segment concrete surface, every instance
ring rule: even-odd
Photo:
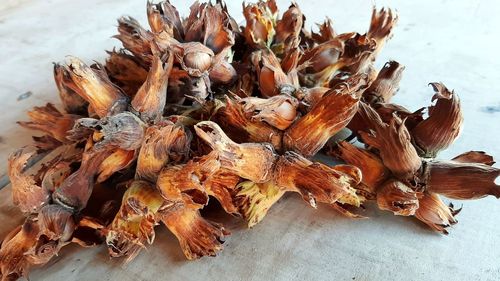
[[[82,249],[73,246],[63,250],[61,257],[44,267],[33,271],[30,280],[334,280],[500,280],[500,202],[493,198],[463,202],[463,210],[449,236],[437,235],[410,218],[396,217],[369,207],[365,214],[372,218],[365,220],[351,220],[338,215],[328,208],[310,209],[296,196],[289,196],[277,204],[261,224],[250,230],[242,230],[239,224],[226,217],[221,220],[234,229],[223,252],[216,258],[206,258],[192,262],[185,261],[174,237],[163,229],[158,231],[156,243],[126,267],[108,258],[104,248]],[[386,5],[398,10],[400,19],[393,38],[386,46],[377,63],[379,67],[392,58],[407,66],[396,101],[414,110],[429,104],[432,93],[429,82],[442,81],[460,96],[464,109],[465,121],[463,134],[453,147],[441,154],[441,158],[449,158],[467,150],[484,150],[500,159],[500,60],[498,55],[500,18],[500,2],[495,0],[476,1],[426,0],[422,1],[376,1],[379,7]],[[52,62],[62,60],[65,55],[75,55],[89,62],[93,60],[104,61],[106,50],[118,45],[118,41],[110,38],[115,32],[116,18],[126,14],[136,17],[146,26],[145,1],[129,0],[44,1],[28,0],[3,0],[0,4],[0,99],[3,107],[0,111],[0,173],[5,173],[7,155],[14,149],[29,142],[31,133],[14,125],[14,121],[26,119],[25,112],[33,106],[57,100],[56,89],[52,79]],[[324,0],[320,1],[298,1],[310,26],[329,15],[340,32],[355,30],[364,32],[368,27],[373,0]],[[229,9],[238,21],[242,20],[240,1],[228,0]],[[188,10],[188,2],[172,0],[184,16]],[[18,101],[18,96],[29,91],[33,93],[29,98]],[[282,11],[288,7],[288,1],[278,1]],[[2,190],[2,200],[10,200],[6,191]]]

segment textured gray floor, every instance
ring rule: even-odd
[[[82,250],[72,247],[65,249],[60,257],[49,265],[32,273],[33,280],[333,280],[500,280],[500,202],[493,198],[463,202],[463,212],[458,216],[459,224],[452,228],[448,237],[435,234],[411,219],[398,217],[369,208],[366,212],[370,219],[356,221],[341,217],[328,208],[310,209],[298,197],[290,196],[279,202],[260,225],[249,231],[240,228],[239,224],[226,217],[221,220],[234,229],[220,257],[190,262],[185,261],[172,235],[163,230],[158,231],[156,243],[126,267],[108,259],[103,248]],[[465,122],[462,135],[453,147],[441,154],[441,158],[448,158],[470,149],[485,150],[500,159],[500,61],[499,54],[500,2],[495,0],[477,1],[377,1],[378,6],[387,5],[398,10],[401,19],[393,37],[379,57],[378,66],[392,58],[407,66],[396,101],[414,110],[429,104],[433,91],[426,83],[437,81],[443,82],[460,96],[464,108]],[[65,55],[75,55],[87,61],[104,59],[105,51],[118,43],[110,38],[115,32],[116,18],[124,14],[132,15],[145,24],[145,1],[127,0],[100,1],[96,0],[63,1],[3,0],[0,4],[0,98],[4,107],[0,111],[0,133],[0,156],[4,159],[14,148],[29,142],[30,133],[10,124],[25,117],[25,111],[34,105],[56,100],[56,89],[52,80],[52,61],[62,60]],[[298,1],[310,25],[323,19],[327,15],[333,19],[336,28],[341,32],[355,30],[363,32],[368,28],[372,1],[360,0]],[[229,0],[228,6],[238,20],[242,20],[240,2]],[[184,15],[188,9],[187,2],[173,0]],[[31,97],[18,102],[17,97],[28,91],[34,92]],[[282,11],[288,7],[288,1],[278,1]],[[5,160],[0,162],[0,172],[5,172]]]

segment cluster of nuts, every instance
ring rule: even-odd
[[[375,58],[390,36],[398,17],[389,9],[374,10],[368,31],[364,34],[354,32],[337,34],[328,18],[315,33],[304,28],[305,17],[295,2],[280,16],[274,0],[242,5],[246,24],[241,28],[229,14],[224,3],[193,3],[188,17],[181,19],[175,7],[166,0],[157,4],[147,3],[149,31],[131,17],[118,19],[118,39],[123,43],[123,49],[110,51],[105,63],[88,65],[73,56],[54,66],[54,76],[64,110],[60,111],[52,103],[29,111],[30,122],[18,122],[24,127],[41,131],[45,135],[34,137],[34,145],[20,149],[9,158],[9,170],[14,204],[27,216],[25,222],[5,237],[0,250],[0,275],[4,281],[27,276],[30,266],[47,263],[63,246],[74,243],[87,247],[105,243],[111,256],[130,260],[155,239],[155,226],[163,224],[176,236],[187,259],[216,255],[229,232],[220,224],[204,219],[200,213],[210,200],[217,200],[227,213],[240,217],[251,227],[260,222],[272,205],[287,192],[297,192],[312,208],[324,203],[348,217],[362,217],[358,209],[366,200],[375,200],[380,209],[404,216],[413,216],[435,230],[446,233],[458,211],[445,205],[439,195],[455,199],[475,199],[490,195],[500,197],[500,186],[494,184],[500,170],[492,166],[494,159],[483,152],[471,151],[449,160],[436,159],[438,152],[448,147],[458,136],[463,122],[459,97],[440,83],[430,83],[435,90],[434,105],[413,112],[389,101],[397,91],[404,67],[392,60],[379,71],[374,68]],[[315,161],[313,157],[319,153],[327,154],[345,163],[333,166]],[[41,152],[48,155],[34,173],[26,167],[30,159]],[[344,140],[351,138],[361,142],[354,144]],[[339,141],[339,133],[350,136]]]

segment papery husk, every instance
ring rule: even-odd
[[[144,181],[133,181],[123,197],[122,203],[119,211],[112,223],[105,231],[106,235],[106,242],[110,256],[115,257],[126,257],[126,263],[136,257],[140,250],[153,243],[155,236],[154,228],[159,220],[159,213],[164,204],[164,200],[152,184]]]
[[[313,87],[315,88],[300,87],[295,94],[296,97],[310,109],[317,103],[321,100],[321,99],[330,89],[331,88],[323,87]]]
[[[71,142],[66,138],[67,134],[67,131],[71,130],[75,121],[81,117],[77,115],[61,113],[53,104],[49,103],[42,107],[35,106],[32,110],[28,112],[28,116],[30,117],[31,121],[22,121],[16,122],[20,125],[26,128],[42,131],[58,141],[62,143],[66,143]]]
[[[299,36],[303,26],[304,18],[305,18],[299,8],[297,3],[292,3],[289,7],[287,11],[285,11],[281,19],[277,21],[275,29],[276,34],[274,40],[273,50],[274,50],[279,54],[279,50],[284,53],[288,53],[292,49],[297,48],[300,42],[300,38]]]
[[[306,51],[298,63],[304,69],[301,73],[301,81],[305,87],[325,86],[329,84],[328,83],[338,70],[344,66],[339,60],[344,48],[344,43],[336,37],[335,39],[322,43]]]
[[[281,68],[281,65],[278,59],[272,51],[266,49],[254,52],[251,57],[252,62],[256,72],[261,96],[268,98],[283,93],[291,94],[294,91],[293,82]]]
[[[181,126],[167,123],[160,126],[152,126],[147,128],[143,142],[141,146],[137,162],[136,173],[136,178],[155,182],[159,172],[167,163],[180,163],[188,159],[190,143],[192,138],[191,134]]]
[[[147,123],[158,123],[162,117],[166,102],[168,79],[173,65],[173,56],[170,52],[160,56],[154,56],[146,81],[144,83],[139,89],[131,102],[132,107],[143,121]]]
[[[383,8],[378,11],[375,6],[373,8],[371,21],[369,30],[367,33],[367,37],[376,41],[376,48],[372,55],[375,58],[383,47],[388,39],[392,36],[392,32],[398,20],[398,16],[390,9]]]
[[[283,138],[284,148],[298,152],[306,157],[310,157],[314,155],[323,147],[330,137],[334,135],[348,124],[356,112],[358,107],[358,103],[363,87],[367,85],[364,75],[357,75],[350,78],[348,82],[330,90],[321,99],[307,114],[298,120],[284,132]]]
[[[401,179],[408,179],[414,177],[415,173],[420,169],[422,162],[411,142],[411,136],[404,124],[405,121],[394,115],[389,124],[383,122],[375,111],[369,106],[362,106],[367,116],[371,116],[371,120],[373,127],[369,132],[359,132],[364,143],[377,149],[384,164],[394,175]]]
[[[290,126],[295,120],[298,114],[297,109],[299,102],[293,97],[286,95],[278,95],[267,99],[263,99],[255,97],[250,97],[239,100],[239,102],[243,104],[243,110],[254,119],[264,121],[277,129],[284,130]]]
[[[124,49],[120,49],[119,51],[107,51],[109,56],[106,60],[105,68],[111,81],[121,89],[129,98],[133,98],[146,80],[149,72],[142,66],[140,61],[134,56],[130,54]]]
[[[360,170],[354,166],[342,165],[331,167],[325,165],[317,162],[313,162],[294,152],[287,151],[284,155],[279,157],[276,163],[273,178],[275,185],[285,190],[297,192],[302,195],[303,199],[316,209],[317,202],[329,204],[333,204],[340,200],[344,203],[359,206],[361,199],[357,196],[354,188],[358,185],[362,178]]]
[[[413,112],[402,106],[397,104],[391,103],[377,103],[372,105],[373,107],[379,115],[382,120],[388,124],[395,114],[400,118],[405,120],[405,127],[410,131],[414,129],[419,123],[423,121],[423,112],[424,108],[421,108]]]
[[[488,155],[486,152],[482,151],[470,151],[461,154],[453,158],[452,161],[463,163],[473,163],[484,164],[490,166],[491,166],[496,163],[491,155]]]
[[[73,83],[67,70],[61,65],[55,62],[53,71],[54,75],[54,80],[59,92],[59,96],[65,111],[70,114],[82,115],[87,113],[88,102],[86,101],[72,89],[76,88]]]
[[[453,206],[454,205],[446,206],[437,194],[433,193],[425,192],[423,196],[419,198],[419,207],[415,214],[416,218],[426,224],[431,228],[436,231],[440,232],[444,234],[448,234],[447,228],[459,222],[455,219],[455,215],[459,213],[461,209],[455,210]]]
[[[231,25],[230,21],[234,21],[229,16],[225,10],[224,4],[219,2],[214,5],[208,5],[205,9],[205,29],[204,33],[203,44],[209,47],[214,53],[218,53],[227,48],[230,48],[234,43],[234,36]]]
[[[39,232],[39,228],[37,224],[35,216],[29,216],[26,220],[23,225],[13,230],[6,238],[2,243],[0,251],[0,276],[2,281],[16,280],[22,277],[28,277],[29,270],[31,265],[25,253],[34,248],[37,242],[37,236]]]
[[[435,157],[438,152],[448,147],[459,135],[462,128],[463,118],[458,96],[452,91],[450,92],[442,83],[430,83],[436,92],[431,100],[437,100],[435,105],[428,108],[428,117],[417,125],[411,132],[412,136],[421,155],[425,157]]]
[[[113,36],[122,42],[124,48],[131,52],[134,56],[140,60],[142,65],[145,67],[149,66],[151,64],[152,54],[153,34],[142,27],[137,20],[131,17],[122,17],[118,19],[118,33],[120,34]]]
[[[337,35],[333,27],[333,23],[331,19],[327,17],[323,23],[321,24],[315,24],[317,25],[319,29],[319,33],[313,32],[311,32],[311,39],[315,41],[316,43],[320,44],[334,39]]]
[[[431,192],[437,193],[449,198],[456,199],[478,199],[490,195],[500,198],[500,186],[494,182],[500,175],[500,169],[481,163],[463,163],[456,161],[447,161],[433,160],[426,162],[426,169],[422,180],[425,184],[427,190]]]
[[[187,259],[191,260],[203,257],[204,256],[215,256],[223,247],[224,237],[230,234],[222,225],[210,221],[203,218],[200,214],[198,210],[190,208],[179,208],[162,215],[162,221],[167,227],[178,239],[183,252]]]
[[[147,6],[147,11],[148,21],[152,31],[156,33],[160,33],[164,31],[168,32],[171,36],[178,40],[182,40],[184,37],[184,29],[181,18],[176,8],[168,1],[162,1],[156,4],[148,1]]]
[[[221,166],[218,161],[216,151],[208,154],[191,160],[185,164],[172,166],[168,166],[161,170],[156,183],[157,188],[168,203],[173,204],[187,205],[191,208],[199,209],[206,205],[209,199],[207,190],[204,185],[205,181],[219,170]]]
[[[87,101],[88,101],[94,112],[100,117],[102,117],[123,111],[127,105],[127,98],[109,79],[103,67],[98,64],[93,65],[93,67],[89,67],[76,57],[68,57],[64,67],[74,84],[74,91]]]
[[[232,65],[227,61],[223,59],[222,59],[217,62],[215,62],[209,72],[209,77],[212,83],[215,84],[231,84],[236,81],[238,77],[236,71]]]
[[[389,170],[384,165],[379,157],[375,154],[365,149],[359,148],[354,145],[344,141],[338,143],[337,151],[333,151],[329,153],[338,157],[348,164],[358,167],[362,173],[362,179],[361,184],[357,188],[367,192],[364,197],[374,197],[378,186],[387,180],[390,175]]]
[[[419,207],[419,199],[421,195],[405,184],[397,180],[391,179],[381,185],[377,190],[377,204],[380,209],[390,211],[396,215],[405,216],[409,216],[414,215]]]
[[[118,148],[101,163],[98,169],[98,177],[96,181],[98,183],[104,182],[106,180],[110,177],[115,173],[124,169],[128,167],[136,160],[137,156],[137,152],[133,150],[126,150]]]
[[[251,228],[260,222],[266,215],[271,206],[275,204],[284,194],[285,190],[277,186],[271,181],[258,184],[251,181],[245,181],[238,184],[234,200],[239,211],[247,223],[247,227]]]
[[[234,101],[228,97],[226,97],[225,106],[219,110],[211,120],[216,121],[224,130],[232,140],[239,143],[252,142],[266,142],[271,143],[276,150],[280,149],[282,145],[282,132],[279,130],[262,121],[256,120],[246,116],[243,105]]]
[[[396,94],[399,89],[399,84],[402,77],[402,74],[405,68],[404,66],[395,61],[386,62],[382,69],[378,72],[377,76],[370,86],[363,94],[363,98],[366,102],[370,104],[377,103],[386,103],[390,101],[392,97]]]
[[[52,200],[53,202],[76,212],[82,210],[86,205],[91,195],[94,184],[94,179],[98,172],[100,164],[112,153],[113,147],[109,147],[95,148],[96,147],[91,148],[83,153],[82,160],[80,168],[65,179],[59,188],[56,189],[52,195]]]
[[[276,158],[276,152],[270,144],[262,143],[248,143],[238,144],[232,141],[222,130],[216,123],[209,121],[202,121],[195,125],[196,134],[212,148],[217,153],[218,159],[222,167],[232,172],[245,179],[251,180],[256,183],[262,183],[268,181],[272,176],[273,165]]]
[[[24,149],[19,149],[9,157],[9,168],[8,173],[12,188],[12,199],[14,204],[24,213],[33,213],[38,211],[50,202],[50,190],[49,190],[42,186],[42,178],[31,175],[26,173],[25,170],[29,160],[35,155],[35,151],[29,152]]]
[[[272,42],[276,32],[274,28],[278,11],[275,0],[267,0],[265,1],[260,1],[256,4],[251,3],[247,5],[243,4],[243,14],[246,20],[246,25],[243,31],[243,34],[246,40],[246,43],[255,48],[262,48],[269,47]]]
[[[240,177],[237,175],[224,169],[221,169],[208,177],[203,183],[204,186],[208,194],[216,199],[227,213],[236,216],[241,216],[233,198],[233,195],[236,191],[236,187],[240,181]]]
[[[82,118],[77,120],[70,134],[70,138],[78,140],[86,137],[92,134],[97,138],[98,143],[96,143],[97,147],[102,147],[110,145],[118,147],[125,150],[134,150],[140,148],[144,137],[144,132],[146,125],[135,115],[129,112],[123,112],[118,114],[100,119],[86,118]]]

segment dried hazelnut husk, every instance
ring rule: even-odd
[[[103,182],[113,175],[115,173],[124,169],[128,167],[135,161],[137,157],[137,153],[133,150],[129,150],[121,149],[117,148],[117,149],[105,159],[103,161],[100,165],[98,169],[98,177],[96,180],[97,184]]]
[[[316,43],[320,44],[334,39],[337,35],[333,27],[333,23],[331,19],[327,17],[323,23],[321,24],[317,24],[319,31],[318,33],[312,32],[311,33],[311,39],[315,41]]]
[[[76,88],[73,83],[67,70],[60,64],[54,63],[54,71],[53,69],[54,76],[54,80],[58,89],[60,99],[64,108],[67,113],[81,115],[86,114],[87,111],[86,108],[88,106],[88,102],[86,101],[72,89]]]
[[[426,162],[426,171],[424,181],[428,191],[440,194],[446,197],[454,199],[478,199],[490,195],[500,198],[500,186],[494,182],[500,175],[500,169],[481,163],[466,163],[455,161],[445,161],[433,160]]]
[[[211,120],[216,121],[224,130],[232,140],[239,143],[252,142],[266,142],[271,143],[276,150],[281,149],[282,143],[282,132],[270,125],[262,121],[254,119],[248,116],[244,111],[243,105],[227,97],[226,100],[225,106],[218,110],[217,112]]]
[[[246,5],[243,2],[243,13],[246,20],[246,25],[243,31],[243,34],[246,40],[245,42],[254,48],[261,48],[270,47],[276,32],[274,28],[278,11],[275,0],[270,0],[262,1],[262,0],[255,4],[250,4]]]
[[[238,184],[234,201],[238,207],[239,211],[247,223],[248,228],[253,227],[263,219],[267,213],[270,207],[274,204],[282,197],[285,192],[285,190],[276,186],[273,181],[258,184],[250,181],[245,181]]]
[[[340,64],[339,60],[344,48],[344,43],[336,38],[335,39],[322,43],[312,48],[307,50],[301,58],[298,64],[304,69],[301,73],[301,82],[307,87],[322,86],[326,86],[330,80],[343,65]]]
[[[344,141],[338,143],[337,151],[330,152],[329,154],[332,154],[342,159],[348,164],[358,167],[362,173],[362,180],[361,184],[358,188],[367,192],[368,196],[372,197],[376,194],[376,190],[379,185],[386,181],[390,174],[388,170],[377,155],[365,149],[359,148],[354,145]]]
[[[224,169],[221,169],[208,177],[203,183],[209,195],[217,199],[223,208],[226,212],[235,216],[239,216],[240,214],[238,209],[234,202],[233,197],[236,187],[240,180],[240,177],[237,175]]]
[[[28,112],[28,116],[30,117],[31,121],[19,121],[18,124],[26,128],[37,130],[44,132],[61,143],[66,143],[71,142],[66,138],[67,134],[67,131],[71,130],[75,122],[80,116],[76,115],[61,113],[52,103],[48,103],[42,107],[35,106],[32,110]]]
[[[151,50],[153,42],[153,34],[142,27],[137,20],[131,17],[122,17],[118,19],[118,33],[120,34],[113,36],[122,42],[124,48],[128,50],[137,58],[141,61],[143,66],[147,66],[151,64],[152,52]]]
[[[383,8],[379,10],[376,9],[376,7],[373,7],[372,16],[369,30],[367,33],[367,37],[374,40],[376,43],[376,48],[373,53],[373,57],[376,57],[385,44],[386,41],[392,36],[392,32],[398,20],[398,16],[390,9]]]
[[[397,180],[391,179],[380,186],[377,191],[377,204],[380,209],[390,211],[394,213],[395,215],[408,216],[414,215],[419,207],[419,200],[420,194],[416,192],[404,183]]]
[[[152,244],[154,240],[155,236],[154,228],[159,220],[159,212],[164,204],[164,200],[154,186],[147,182],[143,181],[133,181],[125,193],[122,202],[120,209],[110,226],[105,230],[106,242],[110,256],[115,257],[120,257],[125,256],[127,262],[131,260],[148,244]]]
[[[141,65],[141,61],[134,56],[130,54],[124,49],[120,49],[119,51],[107,51],[109,56],[106,60],[105,68],[111,81],[121,89],[130,98],[134,97],[139,89],[147,79],[148,73],[147,69]]]
[[[458,136],[461,130],[463,121],[462,113],[458,96],[453,91],[449,91],[442,83],[430,83],[436,92],[431,100],[437,100],[435,105],[428,108],[428,117],[417,125],[411,132],[412,136],[421,155],[425,157],[435,157],[437,153],[451,145]]]
[[[276,34],[274,40],[273,50],[279,54],[281,49],[281,52],[288,53],[289,50],[297,48],[300,42],[299,36],[303,26],[304,17],[297,4],[298,3],[292,3],[289,7],[287,11],[285,11],[281,19],[277,21],[275,29]]]
[[[496,163],[491,155],[486,154],[484,151],[470,151],[461,154],[453,158],[452,161],[463,163],[473,163],[484,164],[490,166],[491,166]]]
[[[314,88],[300,87],[295,94],[295,95],[300,101],[311,108],[317,103],[321,100],[321,99],[330,89],[331,88],[323,87],[312,87]]]
[[[433,229],[444,234],[448,234],[447,228],[457,223],[455,216],[461,211],[454,209],[453,205],[447,206],[444,203],[437,194],[429,192],[425,192],[423,196],[419,198],[419,207],[415,213],[415,217],[419,220],[426,224]]]
[[[183,252],[187,259],[191,260],[206,256],[215,256],[223,247],[224,237],[230,234],[222,225],[205,219],[201,216],[198,210],[189,208],[181,208],[166,212],[162,217],[162,221],[167,227],[178,239]]]
[[[191,142],[192,135],[181,126],[167,123],[161,126],[152,126],[147,128],[143,142],[141,146],[137,162],[136,173],[136,178],[155,182],[159,172],[167,163],[179,163],[188,159],[190,142]]]
[[[28,277],[29,269],[31,265],[25,253],[34,248],[37,242],[37,237],[39,232],[39,228],[36,220],[36,216],[29,216],[26,220],[23,225],[15,229],[3,240],[0,251],[0,276],[4,280],[16,280],[22,277]]]
[[[93,68],[88,66],[78,59],[74,57],[69,57],[64,67],[69,74],[75,86],[73,90],[86,100],[87,100],[94,111],[99,117],[104,117],[108,115],[120,112],[126,109],[127,103],[127,98],[110,80],[102,66],[96,63]]]
[[[363,142],[368,145],[377,149],[384,164],[392,173],[401,179],[409,179],[414,177],[415,173],[421,168],[422,162],[411,142],[411,137],[402,120],[398,117],[394,115],[389,124],[383,122],[375,111],[371,107],[367,106],[363,108],[374,118],[372,120],[374,128],[369,133],[365,132],[360,132]]]
[[[43,177],[31,175],[24,171],[28,162],[35,154],[35,152],[29,152],[24,149],[20,149],[12,154],[9,158],[9,168],[8,173],[12,188],[12,196],[13,202],[22,212],[29,213],[33,213],[38,211],[50,202],[50,190],[46,189],[42,184]]]
[[[209,121],[202,121],[195,125],[195,130],[197,135],[210,146],[213,150],[217,152],[218,160],[222,167],[232,172],[245,179],[258,183],[266,182],[272,177],[271,173],[276,156],[274,149],[270,144],[262,143],[248,143],[238,144],[232,141],[222,130],[216,123]]]
[[[137,92],[131,103],[133,110],[138,113],[139,117],[146,123],[158,123],[162,117],[164,108],[166,103],[168,78],[173,65],[173,55],[170,53],[166,53],[160,57],[154,56],[151,67],[146,80]]]
[[[399,83],[402,77],[402,73],[405,67],[397,62],[395,61],[388,61],[383,67],[377,75],[376,79],[372,83],[368,89],[363,93],[363,100],[370,104],[377,103],[385,103],[389,102],[399,89]]]
[[[214,63],[213,67],[210,69],[209,73],[209,77],[212,83],[215,84],[231,84],[236,81],[237,77],[237,73],[233,66],[227,61],[223,59],[220,60]]]
[[[86,118],[78,119],[70,134],[70,138],[73,139],[79,140],[93,133],[99,142],[95,144],[99,147],[110,145],[116,146],[125,150],[134,150],[140,148],[144,136],[145,124],[135,115],[129,112],[123,112],[118,114],[100,119]]]
[[[304,116],[298,120],[284,132],[283,140],[285,149],[296,151],[307,157],[313,156],[323,147],[330,137],[334,135],[348,124],[356,112],[358,107],[358,103],[362,90],[366,83],[364,75],[357,75],[350,78],[347,82],[336,87],[327,92],[315,106]]]
[[[291,94],[295,90],[291,80],[288,77],[281,68],[280,62],[273,52],[269,50],[261,50],[253,53],[251,58],[258,77],[258,82],[261,95],[268,98],[283,93]]]
[[[359,206],[361,200],[356,194],[354,187],[358,185],[361,180],[361,171],[357,168],[353,166],[341,165],[330,167],[320,163],[310,161],[295,152],[286,152],[284,155],[279,157],[275,165],[275,169],[273,179],[277,186],[286,190],[300,193],[305,201],[309,203],[312,207],[316,207],[318,202],[329,204],[337,203],[337,201],[343,201],[340,203],[345,203]]]
[[[297,116],[297,108],[299,104],[295,98],[287,95],[278,95],[267,99],[263,99],[255,97],[242,98],[239,102],[243,104],[243,110],[253,118],[267,123],[280,130],[284,130],[290,126],[295,120]]]
[[[162,1],[159,3],[155,4],[148,1],[147,6],[147,15],[149,24],[153,32],[158,33],[165,31],[169,32],[171,36],[178,40],[182,40],[184,37],[184,28],[181,19],[177,10],[169,1]]]

